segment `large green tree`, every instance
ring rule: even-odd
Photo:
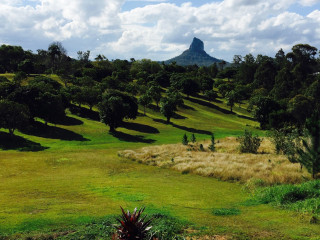
[[[6,100],[0,100],[0,128],[3,128],[8,129],[10,134],[14,133],[15,129],[20,128],[28,124],[29,116],[29,111],[27,107],[27,106],[14,102]]]
[[[128,94],[115,90],[107,90],[102,96],[102,102],[98,105],[100,117],[101,121],[110,127],[110,132],[114,132],[116,128],[120,126],[124,118],[125,119],[136,119],[138,112],[138,106],[136,98]]]

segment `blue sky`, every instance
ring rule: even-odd
[[[288,52],[296,44],[305,42],[320,49],[320,0],[223,0],[209,1],[203,0],[193,1],[151,0],[145,1],[129,0],[0,0],[0,44],[20,45],[25,49],[35,50],[40,49],[46,49],[51,42],[60,41],[68,51],[69,55],[76,57],[76,52],[90,50],[92,59],[98,54],[103,54],[110,59],[129,59],[133,57],[137,59],[148,58],[154,60],[164,60],[174,57],[189,47],[193,37],[197,37],[204,41],[206,52],[215,57],[231,61],[234,55],[261,54],[272,56],[281,48]]]

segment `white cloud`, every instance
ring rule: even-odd
[[[111,59],[120,58],[151,58],[155,60],[164,60],[179,54],[188,47],[194,35],[205,42],[205,48],[214,53],[215,57],[231,60],[234,54],[260,53],[272,55],[280,48],[288,50],[294,43],[305,42],[317,47],[320,40],[320,11],[315,9],[309,14],[305,16],[289,11],[291,5],[298,3],[304,6],[312,6],[320,2],[319,0],[222,0],[218,2],[211,2],[196,8],[190,1],[179,6],[167,0],[143,0],[147,6],[121,12],[121,8],[125,0],[35,0],[31,1],[13,0],[2,0],[0,4],[0,43],[20,45],[28,49],[46,48],[51,41],[61,41],[73,56],[79,50],[91,50],[93,55],[102,53]],[[136,2],[141,0],[127,0]],[[29,5],[22,4],[29,1]]]
[[[318,3],[320,3],[320,1],[318,0],[300,0],[299,3],[303,6],[312,6]]]

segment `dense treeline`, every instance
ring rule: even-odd
[[[260,123],[262,129],[273,128],[281,128],[285,126],[303,127],[306,121],[319,106],[320,91],[319,74],[319,60],[316,48],[305,44],[300,44],[293,46],[292,51],[286,54],[280,49],[274,58],[261,55],[255,57],[250,54],[243,57],[238,55],[234,56],[233,63],[226,67],[221,64],[207,67],[189,66],[185,67],[179,66],[174,63],[167,65],[149,60],[115,60],[109,61],[104,55],[98,55],[94,60],[90,60],[90,51],[79,51],[77,59],[70,58],[61,43],[55,42],[50,44],[47,50],[39,50],[35,53],[24,51],[21,47],[4,45],[0,46],[0,73],[15,73],[14,79],[10,81],[4,77],[0,77],[0,127],[7,128],[12,134],[14,129],[24,127],[33,123],[37,117],[45,122],[57,123],[65,117],[65,110],[86,105],[91,111],[94,106],[99,109],[101,121],[110,126],[110,130],[114,131],[121,123],[124,118],[136,119],[139,104],[143,107],[144,111],[154,103],[153,108],[157,109],[170,121],[178,107],[183,107],[183,93],[187,97],[196,95],[213,102],[219,95],[225,98],[232,113],[234,105],[246,103],[248,109]],[[55,74],[60,77],[61,83],[51,79],[45,74]]]

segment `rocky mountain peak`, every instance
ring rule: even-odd
[[[202,41],[199,39],[195,37],[194,38],[192,44],[190,46],[189,50],[192,51],[199,52],[204,51],[204,45],[203,41]]]

